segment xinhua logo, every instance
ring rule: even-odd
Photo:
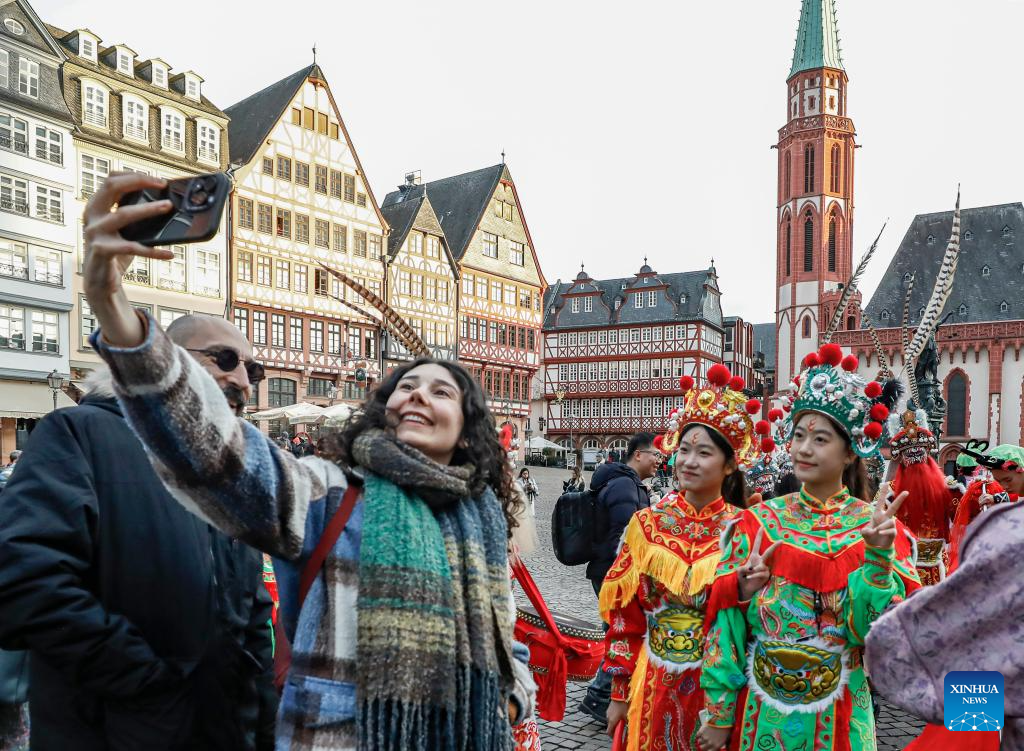
[[[945,691],[944,698],[944,724],[950,731],[998,731],[1002,729],[1004,717],[1004,677],[999,671],[956,671],[947,673],[944,680]]]

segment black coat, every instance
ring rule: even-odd
[[[0,648],[30,650],[31,747],[33,751],[70,750],[94,751],[255,748],[260,687],[271,680],[270,600],[263,583],[260,553],[225,537],[179,505],[163,487],[114,399],[90,395],[77,407],[55,411],[38,423],[0,502]]]
[[[634,470],[626,464],[611,462],[600,465],[595,471],[591,481],[591,490],[598,493],[596,501],[594,555],[587,567],[586,575],[597,589],[615,560],[622,535],[632,516],[635,512],[650,505],[648,490]]]

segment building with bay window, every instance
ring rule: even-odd
[[[227,108],[234,184],[230,222],[232,319],[253,344],[255,357],[266,365],[267,379],[253,396],[251,411],[306,401],[326,405],[331,401],[362,401],[370,384],[381,376],[380,324],[361,296],[327,271],[336,269],[383,298],[385,224],[322,68],[314,63]],[[273,424],[269,430],[279,433],[288,426]],[[358,370],[367,376],[362,382],[355,379]]]
[[[69,312],[71,308],[72,262],[76,236],[73,194],[75,157],[71,133],[74,123],[60,90],[60,67],[65,53],[26,1],[13,0],[0,5],[0,455],[5,463],[10,450],[22,448],[35,422],[53,408],[54,398],[46,377],[55,371],[66,382],[69,377]],[[56,391],[58,407],[74,404],[64,393]]]
[[[703,378],[712,364],[723,362],[724,325],[715,266],[701,271],[659,274],[645,263],[633,277],[595,281],[582,269],[573,282],[553,284],[545,294],[543,341],[543,424],[537,426],[549,439],[576,450],[591,449],[624,451],[630,437],[640,431],[663,431],[671,408],[683,401],[678,382],[682,374]]]
[[[90,29],[80,28],[69,32],[50,25],[46,27],[57,40],[65,58],[62,71],[64,97],[75,121],[74,195],[69,208],[75,240],[75,272],[80,272],[83,259],[82,210],[110,173],[117,171],[134,171],[169,179],[228,169],[227,116],[202,93],[203,78],[190,69],[177,69],[160,57],[144,57],[124,43],[108,44]],[[208,242],[171,246],[175,256],[167,261],[137,258],[125,274],[123,286],[130,300],[165,325],[189,312],[224,317],[227,303],[226,266],[226,235],[223,222],[220,231]],[[100,362],[87,343],[96,323],[83,293],[80,273],[73,274],[70,364],[76,381]]]

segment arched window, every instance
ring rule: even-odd
[[[791,152],[787,151],[784,158],[784,168],[783,199],[787,200],[791,197],[792,186],[791,163]]]
[[[852,331],[856,329],[856,317],[851,315],[847,319],[847,330]]]
[[[792,228],[790,219],[787,215],[784,231],[785,253],[785,275],[789,276],[791,272],[792,242]]]
[[[966,418],[967,410],[967,382],[965,376],[959,372],[953,372],[947,380],[947,420],[946,435],[951,436],[967,436]]]
[[[813,193],[815,183],[814,179],[815,167],[815,149],[813,145],[808,145],[805,147],[804,176],[804,193]]]
[[[804,231],[804,272],[813,271],[814,243],[814,232],[812,211],[808,210],[805,214]]]
[[[811,334],[811,320],[809,316],[805,316],[802,320],[802,338],[810,338]]]
[[[830,216],[829,220],[828,237],[828,271],[832,272],[836,271],[836,265],[837,229],[837,221],[834,211]]]
[[[830,182],[830,189],[832,193],[840,193],[840,181],[841,155],[840,146],[837,144],[831,148],[831,156],[830,173],[831,177]]]

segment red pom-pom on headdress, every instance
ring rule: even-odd
[[[774,422],[784,417],[784,414],[781,409],[774,408],[768,412],[768,421]]]
[[[876,440],[882,435],[883,427],[880,422],[870,422],[863,428],[864,435],[871,440]]]
[[[731,390],[736,391],[742,391],[745,387],[745,380],[740,376],[733,376],[729,382],[728,386]]]
[[[760,448],[763,453],[768,454],[772,453],[776,447],[775,441],[771,437],[766,437],[761,440],[760,444]]]
[[[762,406],[760,401],[756,399],[751,399],[746,402],[745,407],[747,413],[751,415],[755,415],[761,412]]]
[[[889,409],[883,404],[878,403],[872,406],[869,413],[872,420],[879,422],[886,420],[889,416]]]
[[[823,345],[819,350],[818,357],[824,363],[833,366],[839,365],[843,358],[842,348],[838,345],[833,343],[828,343]]]
[[[658,434],[652,442],[653,447],[659,451],[662,451],[662,447],[664,439],[664,435]]]
[[[866,397],[873,399],[878,398],[882,393],[882,387],[877,381],[872,381],[865,386],[864,391]]]
[[[783,410],[787,413],[791,411],[792,407],[790,404],[786,404],[784,405],[783,406]]]
[[[682,375],[679,382],[681,388],[683,392],[687,392],[691,390],[694,386],[695,382],[693,377],[688,375]]]
[[[820,360],[819,359],[817,353],[811,352],[806,355],[803,359],[802,364],[804,368],[809,368],[814,367],[820,364]]]
[[[859,361],[857,357],[853,355],[849,355],[844,357],[840,364],[843,370],[850,372],[856,372],[859,367]]]
[[[729,383],[731,376],[729,369],[725,366],[721,364],[715,364],[709,368],[707,376],[708,381],[715,386],[720,387],[724,387]]]
[[[765,436],[770,434],[771,430],[771,426],[768,422],[764,420],[759,420],[754,426],[754,432],[759,435]]]

